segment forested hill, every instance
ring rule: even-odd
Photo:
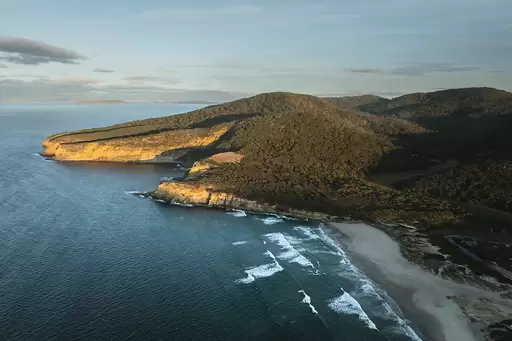
[[[221,188],[252,199],[298,206],[312,206],[332,212],[346,209],[392,213],[402,217],[409,212],[421,212],[422,218],[454,211],[438,200],[450,199],[465,200],[462,191],[429,191],[429,183],[438,187],[459,181],[466,166],[475,171],[484,162],[504,163],[512,158],[512,139],[508,138],[511,125],[512,93],[486,88],[471,88],[408,95],[389,100],[374,96],[365,96],[338,99],[280,92],[262,94],[228,103],[211,106],[185,114],[130,122],[107,127],[53,135],[45,141],[46,154],[61,160],[136,162],[176,162],[188,164],[221,152],[236,152],[245,156],[240,163],[220,165],[202,178]],[[508,193],[491,189],[503,181],[484,181],[485,193],[494,192],[503,197],[498,200],[481,200],[482,203],[500,202],[500,208],[507,207]],[[429,181],[429,177],[454,167],[460,170]],[[393,174],[399,174],[396,181],[381,181],[381,174],[393,179]],[[491,167],[493,174],[499,173],[500,167]]]

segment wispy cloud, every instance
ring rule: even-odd
[[[391,74],[395,75],[414,76],[422,76],[426,74],[433,73],[463,72],[468,71],[473,71],[481,69],[475,66],[459,65],[452,64],[448,63],[412,63],[409,65],[391,70]]]
[[[385,72],[381,69],[373,68],[348,68],[350,69],[346,69],[346,71],[354,73],[373,74],[381,74]]]
[[[106,73],[110,73],[114,72],[113,70],[100,68],[97,68],[93,69],[93,72]]]
[[[78,61],[88,59],[74,51],[37,41],[24,38],[10,37],[1,37],[0,39],[0,59],[8,62],[18,64],[35,65],[48,63],[52,62],[66,64],[78,64]]]
[[[461,65],[457,65],[449,63],[409,63],[405,66],[387,70],[375,68],[350,68],[345,70],[354,73],[400,76],[423,76],[428,74],[437,73],[463,72],[480,70],[480,68],[475,66]]]
[[[171,77],[167,77],[148,75],[137,75],[135,76],[131,76],[123,78],[133,84],[155,83],[160,83],[164,84],[173,85],[180,84],[181,82]]]
[[[96,84],[100,82],[99,80],[87,77],[80,77],[76,76],[74,77],[67,77],[59,78],[52,81],[54,82],[64,84]]]
[[[150,20],[165,20],[173,18],[181,20],[189,20],[192,18],[196,20],[204,18],[209,18],[223,16],[229,16],[254,13],[261,10],[261,6],[245,5],[237,5],[233,6],[207,6],[199,8],[197,7],[170,7],[146,10],[134,15],[138,18]]]
[[[142,101],[191,101],[202,100],[216,102],[223,102],[239,98],[244,95],[215,90],[196,90],[184,88],[180,89],[170,89],[162,86],[154,85],[110,84],[98,83],[94,80],[78,77],[73,78],[49,79],[41,79],[27,80],[7,78],[8,79],[0,79],[0,87],[2,91],[1,99],[10,101],[15,100],[57,100],[108,99],[118,99]]]

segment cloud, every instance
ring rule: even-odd
[[[346,71],[354,73],[373,74],[381,74],[385,72],[381,69],[369,68],[348,68],[350,69],[346,69]]]
[[[474,66],[456,65],[447,63],[412,63],[409,65],[404,67],[393,69],[390,73],[394,75],[415,76],[422,76],[431,73],[438,73],[459,72],[472,71],[479,70],[479,68]]]
[[[0,68],[8,68],[8,66],[4,64],[1,64],[0,62]]]
[[[423,76],[428,74],[437,73],[464,72],[480,70],[480,68],[475,66],[459,65],[448,63],[408,63],[407,65],[402,67],[386,70],[375,68],[350,68],[345,70],[352,73],[373,74],[397,76]]]
[[[225,7],[219,6],[193,7],[183,7],[163,8],[147,10],[141,12],[135,15],[136,18],[140,18],[146,20],[167,20],[171,19],[184,20],[188,20],[192,19],[196,20],[201,19],[206,19],[214,17],[237,16],[247,14],[253,14],[262,10],[261,6],[246,5],[226,6]]]
[[[114,72],[113,70],[100,68],[97,68],[93,69],[93,72],[106,73],[110,73]]]
[[[69,64],[78,64],[78,61],[88,59],[74,51],[58,47],[38,41],[22,38],[0,36],[0,60],[4,60],[11,63],[30,65],[36,65],[54,62],[56,63]]]
[[[233,100],[244,96],[244,94],[212,90],[172,89],[157,85],[109,84],[102,84],[93,79],[88,79],[84,77],[66,77],[68,78],[50,79],[38,79],[28,80],[8,78],[4,79],[0,79],[0,84],[1,94],[0,101],[38,101],[61,100],[89,100],[116,99],[132,101],[202,101],[223,102]]]
[[[100,82],[99,80],[87,77],[66,77],[62,78],[59,78],[55,80],[51,81],[53,82],[63,84],[95,84]]]
[[[153,76],[147,75],[139,75],[137,76],[132,76],[126,77],[123,79],[129,81],[133,84],[140,84],[150,82],[168,84],[178,84],[182,82],[170,77]]]

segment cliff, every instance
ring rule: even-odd
[[[195,181],[184,181],[180,182],[164,182],[160,183],[157,190],[151,193],[152,198],[178,203],[212,207],[226,209],[236,209],[256,212],[281,214],[302,219],[320,220],[323,221],[332,219],[333,217],[323,213],[297,209],[276,205],[254,201],[239,197],[233,194],[220,191],[213,186]]]
[[[205,148],[219,140],[230,128],[229,124],[222,124],[207,128],[202,128],[183,130],[174,130],[159,132],[152,134],[127,135],[121,138],[117,137],[111,138],[87,138],[80,134],[80,140],[74,140],[72,134],[64,134],[50,137],[43,142],[44,151],[43,155],[62,161],[94,161],[127,162],[163,161],[174,162],[174,158],[170,153],[166,158],[165,152],[183,150],[192,148],[196,149]]]

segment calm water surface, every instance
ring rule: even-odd
[[[0,109],[0,340],[391,340],[413,340],[417,338],[387,295],[376,287],[350,261],[335,241],[332,231],[317,224],[269,216],[170,206],[132,195],[129,191],[154,189],[162,177],[178,175],[177,171],[165,166],[143,165],[73,164],[47,161],[37,155],[42,141],[48,134],[188,111],[198,107],[191,105],[2,105]]]

